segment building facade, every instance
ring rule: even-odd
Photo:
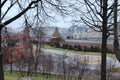
[[[2,48],[4,63],[8,63],[16,61],[20,59],[24,56],[24,57],[28,57],[32,55],[33,54],[32,49],[32,44],[30,43],[29,30],[29,29],[25,27],[23,33],[21,34],[12,34],[12,35],[7,32],[2,35]]]

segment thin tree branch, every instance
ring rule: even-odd
[[[34,4],[39,2],[40,1],[42,0],[38,0],[36,1],[32,1],[28,6],[28,7],[15,16],[7,21],[6,21],[2,24],[7,25],[10,23],[14,21],[20,17],[30,9],[32,8],[30,7]]]
[[[3,19],[11,8],[13,7],[18,0],[17,0],[12,4],[10,5],[2,17],[1,20],[3,20]]]

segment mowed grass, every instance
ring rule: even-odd
[[[5,80],[18,80],[18,78],[21,80],[22,80],[21,76],[20,76],[19,72],[15,71],[14,70],[12,74],[8,71],[6,71],[4,72]],[[38,74],[36,80],[46,80],[46,78],[47,76],[42,74]],[[58,76],[54,75],[50,75],[48,76],[49,80],[60,80],[60,78]],[[34,73],[33,76],[32,75],[31,80],[34,80],[35,78]]]
[[[4,72],[5,80],[17,80],[18,76],[18,72],[13,72],[11,75],[9,71],[6,71]]]
[[[17,79],[19,78],[17,77],[20,77],[19,72],[15,71],[14,70],[12,74],[11,75],[9,71],[5,71],[4,73],[5,77],[5,80],[22,80],[22,78]],[[35,78],[33,75],[31,78],[31,80],[42,80],[46,80],[46,75],[40,74],[38,74],[36,79]],[[48,80],[63,80],[63,76],[51,75],[48,77]],[[98,80],[98,78],[90,77],[83,77],[82,80]],[[72,77],[72,79],[70,80],[75,80],[77,79],[74,79],[78,77]],[[67,76],[66,78],[68,78]]]
[[[101,52],[90,52],[78,51],[71,50],[67,50],[67,52],[71,52],[77,54],[81,54],[85,55],[83,54],[88,55],[92,55],[101,56]],[[45,44],[45,48],[50,49],[63,51],[66,51],[66,49],[57,48],[46,45]],[[114,59],[116,59],[116,58],[115,54],[109,53],[107,53],[107,56],[110,57]]]

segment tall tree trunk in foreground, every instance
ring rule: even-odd
[[[119,0],[114,0],[114,51],[116,55],[116,56],[120,63],[120,52],[119,47],[118,34],[118,26],[117,23],[118,25],[117,20],[117,7],[118,3],[117,5],[118,1]],[[119,23],[119,25],[120,25],[120,24]]]
[[[103,19],[102,26],[103,24],[102,33],[102,57],[101,60],[102,58],[101,63],[101,80],[106,80],[106,57],[107,43],[107,0],[103,0]]]
[[[0,44],[0,80],[4,80],[4,76],[3,65],[3,54],[1,49],[2,49]],[[0,24],[0,43],[1,41],[1,34],[2,26]]]
[[[4,80],[4,76],[3,67],[3,54],[1,48],[2,50],[1,45],[0,43],[0,79],[0,80]],[[1,6],[0,9],[0,41],[1,43],[1,31],[3,27],[1,24]],[[0,7],[1,5],[1,0],[0,1]]]

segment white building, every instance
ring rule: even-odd
[[[72,36],[73,39],[77,39],[88,38],[87,34],[88,28],[84,27],[86,26],[81,26],[73,25],[75,26],[71,26],[69,29],[70,35],[69,36],[73,35]]]
[[[73,39],[84,39],[97,38],[101,38],[102,33],[101,32],[97,32],[88,27],[84,25],[79,26],[75,25],[73,26],[72,26],[68,29],[69,31],[69,35],[67,36],[72,36]]]

